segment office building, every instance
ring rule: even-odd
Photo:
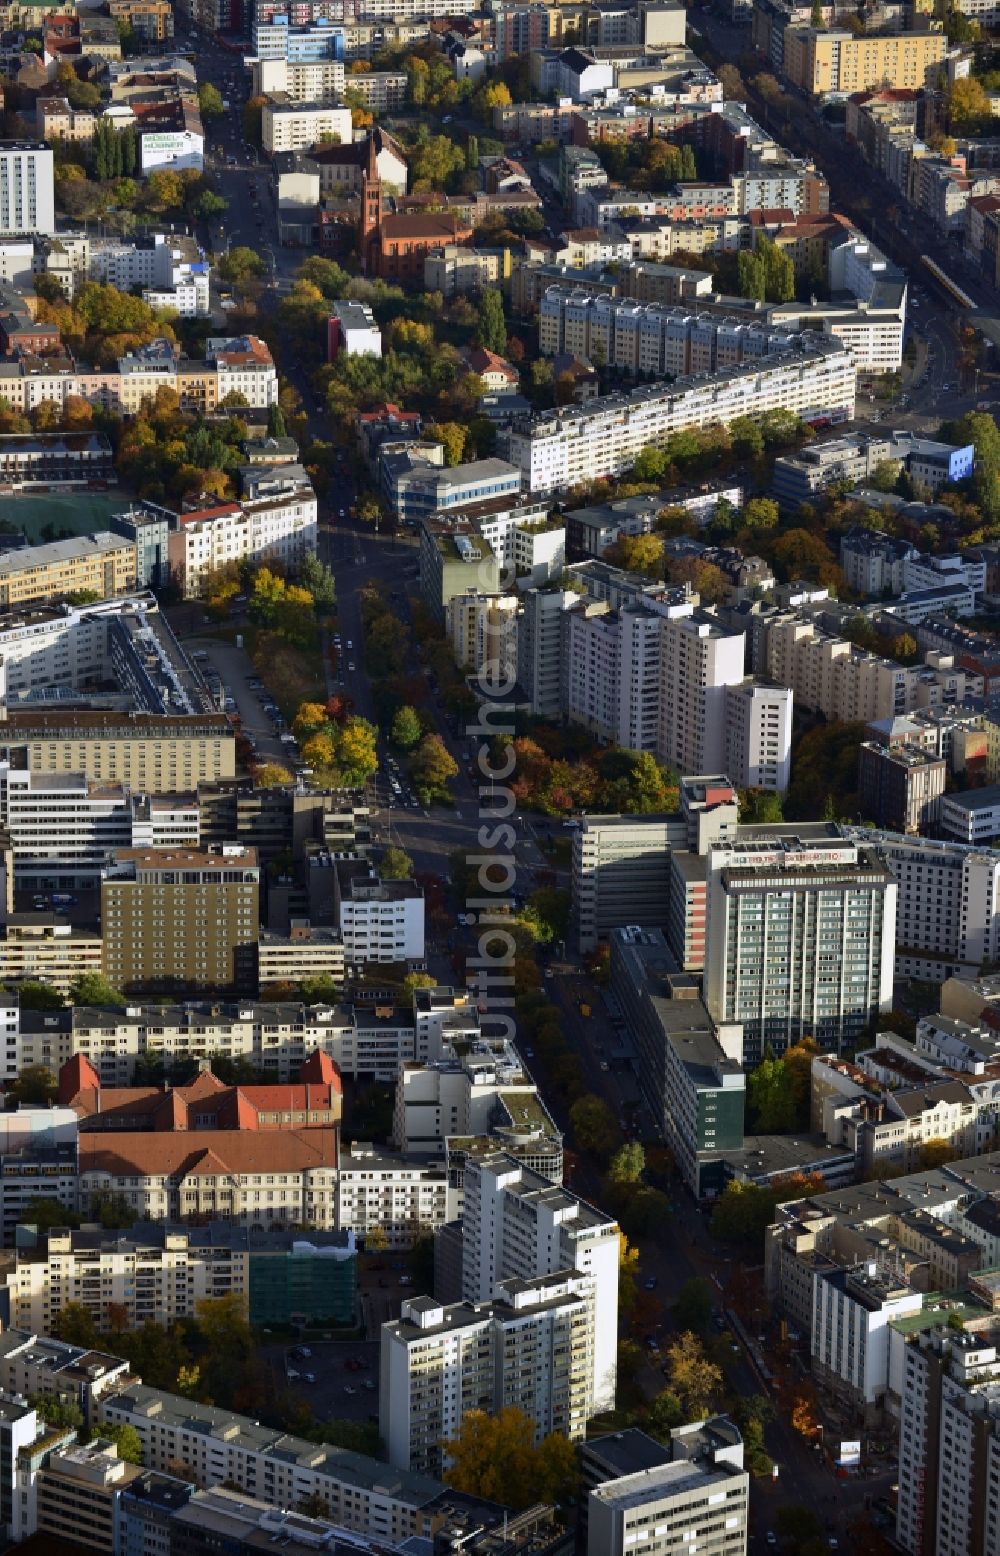
[[[43,142],[0,140],[0,231],[4,234],[52,234],[55,229],[53,168],[54,154],[51,146]]]
[[[535,1140],[548,1168],[544,1175],[561,1182],[561,1138],[514,1046],[506,1040],[481,1040],[461,1044],[428,1065],[406,1064],[400,1067],[396,1080],[393,1126],[393,1143],[406,1156],[439,1156],[450,1141],[455,1149],[489,1135],[498,1137],[493,1150],[522,1148],[527,1139]]]
[[[342,299],[334,302],[332,313],[328,321],[327,355],[328,361],[334,361],[341,352],[348,356],[359,355],[381,357],[382,351],[381,331],[376,325],[373,312],[368,304]]]
[[[617,1267],[619,1236],[617,1223],[576,1196],[517,1163],[510,1155],[498,1154],[466,1162],[464,1184],[462,1294],[466,1302],[490,1301],[499,1281],[513,1279],[529,1282],[539,1277],[566,1271],[589,1277],[588,1299],[594,1342],[591,1391],[595,1413],[613,1404],[615,1389],[615,1333],[617,1322]]]
[[[58,1447],[51,1451],[34,1477],[37,1534],[51,1541],[56,1549],[61,1542],[76,1544],[101,1553],[114,1549],[119,1525],[119,1501],[124,1490],[142,1473],[139,1467],[124,1460],[113,1442],[99,1437],[85,1446],[77,1444]]]
[[[611,985],[638,1049],[638,1072],[643,1095],[650,1103],[682,1177],[698,1199],[723,1190],[725,1175],[722,1153],[742,1150],[744,1134],[745,1079],[741,1063],[742,1035],[739,1026],[718,1029],[700,998],[696,978],[679,972],[661,931],[629,927],[611,931]]]
[[[670,1556],[687,1546],[711,1556],[746,1556],[749,1512],[749,1475],[743,1466],[743,1443],[739,1431],[727,1417],[715,1417],[671,1430],[667,1462],[654,1463],[629,1473],[606,1476],[604,1466],[597,1467],[598,1483],[586,1492],[587,1556],[626,1556],[642,1540],[642,1550],[653,1556]],[[585,1449],[590,1480],[603,1440],[599,1439]]]
[[[593,1413],[592,1318],[588,1279],[563,1271],[527,1280],[500,1281],[492,1302],[444,1305],[427,1296],[405,1300],[400,1319],[381,1326],[380,1425],[390,1463],[404,1469],[440,1474],[451,1461],[446,1444],[459,1436],[466,1413],[475,1409],[493,1415],[506,1408],[521,1408],[534,1423],[536,1444],[551,1432],[575,1442],[584,1436],[588,1417]]]
[[[121,849],[101,886],[101,910],[105,973],[117,989],[137,991],[149,988],[251,990],[256,984],[256,956],[259,927],[259,870],[255,850],[225,844],[218,850]]]
[[[317,103],[294,102],[284,93],[274,93],[262,107],[262,144],[268,155],[297,150],[306,150],[330,138],[331,142],[350,143],[353,139],[351,108]]]
[[[992,785],[984,788],[942,795],[940,801],[940,827],[945,836],[972,846],[991,845],[1000,834],[1000,786]]]
[[[746,839],[709,851],[704,998],[716,1022],[740,1024],[743,1029],[745,1063],[758,1063],[767,1047],[778,1053],[804,1035],[814,1035],[822,1045],[838,1048],[862,1031],[879,1011],[891,1009],[896,925],[897,888],[893,876],[875,848],[828,837],[804,840],[791,833],[759,829]]]
[[[686,848],[687,828],[681,815],[647,816],[601,816],[584,814],[572,835],[572,891],[581,952],[587,953],[625,923],[657,929],[667,924],[671,850]]]
[[[859,752],[859,803],[862,815],[877,827],[904,833],[914,833],[929,830],[938,822],[945,788],[947,765],[944,759],[924,750],[908,745],[885,746],[875,741],[863,742]]]
[[[1000,861],[993,851],[967,844],[918,838],[862,828],[843,827],[844,834],[859,844],[876,848],[885,861],[897,884],[896,967],[897,975],[939,982],[953,975],[976,975],[983,963],[995,961],[1000,954]],[[968,791],[972,797],[984,791]]]
[[[2,1393],[0,1397],[0,1529],[7,1540],[18,1543],[33,1533],[35,1528],[34,1499],[30,1493],[25,1493],[19,1472],[21,1455],[31,1451],[32,1445],[45,1434],[44,1423],[40,1420],[35,1408],[29,1405],[23,1396]],[[52,1433],[54,1443],[72,1440],[72,1433]]]
[[[357,967],[369,962],[404,963],[422,963],[425,951],[424,928],[424,896],[422,888],[412,880],[382,880],[366,861],[346,860],[337,863],[334,868],[336,922],[342,938],[344,959],[347,967]]]

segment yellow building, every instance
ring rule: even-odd
[[[851,94],[877,87],[920,90],[934,85],[948,46],[945,34],[938,32],[857,35],[845,30],[825,31],[808,27],[786,29],[784,51],[784,73],[791,84],[814,96],[832,92]]]
[[[174,34],[173,13],[169,0],[110,0],[109,13],[113,20],[127,24],[136,35],[148,41],[162,41],[172,38]]]
[[[111,872],[101,883],[101,914],[105,975],[122,991],[181,987],[186,990],[252,990],[256,983],[259,928],[259,872],[256,850],[227,844],[217,849],[118,849]]]
[[[6,608],[33,601],[49,599],[87,591],[102,599],[133,591],[137,585],[136,545],[134,541],[107,531],[102,531],[0,554],[0,607]]]
[[[222,714],[176,715],[127,714],[112,712],[71,709],[8,712],[0,727],[6,743],[24,746],[30,771],[40,773],[84,773],[89,779],[122,784],[141,794],[188,793],[202,783],[235,777],[235,734],[229,720]]]

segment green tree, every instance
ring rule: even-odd
[[[411,773],[418,793],[428,798],[447,796],[447,782],[458,774],[459,769],[440,736],[436,734],[427,734],[421,741],[414,754],[411,765]]]
[[[225,111],[221,94],[213,84],[207,81],[201,83],[198,88],[198,96],[199,108],[202,119],[207,122],[222,116]]]
[[[710,1326],[712,1306],[711,1290],[706,1280],[695,1277],[684,1282],[680,1288],[673,1307],[673,1318],[679,1329],[692,1331],[703,1336],[708,1333]]]
[[[413,873],[413,862],[409,855],[402,849],[391,845],[384,850],[379,865],[379,874],[383,880],[400,880],[412,878]]]
[[[493,288],[485,288],[480,296],[477,312],[476,340],[479,345],[490,351],[502,356],[507,348],[507,334],[502,295],[499,291]]]
[[[746,789],[739,792],[739,815],[741,824],[776,824],[783,822],[783,813],[781,797],[773,791],[756,789]]]
[[[589,1094],[579,1098],[570,1108],[569,1115],[570,1130],[577,1149],[602,1159],[609,1158],[619,1142],[619,1134],[616,1121],[607,1103],[597,1095]]]
[[[419,717],[412,706],[404,704],[396,712],[393,718],[390,734],[390,742],[400,750],[409,751],[419,743],[423,732]]]
[[[77,1227],[80,1223],[79,1216],[54,1198],[41,1196],[31,1199],[20,1214],[20,1225],[34,1225],[40,1233],[59,1227]]]
[[[131,1464],[143,1465],[143,1446],[141,1436],[135,1427],[127,1423],[112,1425],[102,1422],[100,1430],[101,1437],[114,1442],[122,1459]]]
[[[78,1302],[70,1302],[62,1306],[51,1322],[51,1330],[56,1337],[68,1344],[81,1346],[87,1349],[96,1348],[98,1341],[98,1334],[94,1319],[88,1308]]]
[[[275,403],[268,408],[267,430],[270,437],[283,438],[287,436],[287,428],[284,413],[279,403]]]
[[[466,148],[466,165],[467,169],[474,172],[479,168],[480,156],[479,141],[477,136],[470,134],[467,141]]]
[[[216,267],[220,279],[233,283],[243,282],[249,278],[262,276],[265,269],[265,263],[262,257],[248,246],[239,245],[220,257]]]
[[[28,1395],[28,1402],[37,1412],[39,1416],[47,1425],[72,1430],[79,1430],[84,1424],[83,1412],[74,1401],[44,1394]]]
[[[530,894],[518,916],[518,922],[527,928],[528,932],[536,942],[546,944],[565,939],[568,933],[571,900],[569,892],[553,887],[540,887]]]
[[[777,527],[779,520],[779,510],[777,502],[769,498],[756,497],[750,500],[744,508],[743,517],[745,525],[749,528],[771,529]]]
[[[767,1054],[749,1076],[749,1097],[755,1132],[766,1134],[790,1132],[796,1127],[796,1105],[791,1076],[782,1059]]]
[[[329,566],[321,562],[314,552],[307,552],[299,568],[299,582],[311,596],[316,610],[323,611],[330,609],[336,602],[336,588],[334,576]]]
[[[610,1162],[607,1176],[610,1183],[621,1185],[634,1185],[640,1183],[645,1169],[645,1151],[640,1141],[626,1141],[615,1153]]]
[[[647,1431],[660,1442],[669,1442],[671,1431],[676,1427],[683,1424],[688,1418],[678,1395],[672,1390],[662,1390],[650,1404],[644,1424]]]
[[[73,1006],[88,1006],[124,1009],[128,1003],[123,995],[101,974],[91,973],[81,975],[73,981],[70,987],[69,1000]]]
[[[51,1069],[41,1064],[33,1064],[23,1068],[16,1079],[8,1085],[6,1092],[8,1098],[12,1097],[20,1104],[43,1104],[53,1101],[58,1091],[58,1081]]]

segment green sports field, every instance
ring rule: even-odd
[[[105,492],[79,492],[63,494],[18,495],[0,497],[0,520],[23,530],[31,541],[39,541],[41,530],[47,525],[52,524],[56,531],[65,530],[78,534],[106,528],[111,515],[129,509],[129,495],[120,490]]]

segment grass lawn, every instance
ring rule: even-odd
[[[64,529],[74,534],[81,534],[106,528],[111,515],[128,510],[130,499],[127,493],[120,491],[106,492],[81,492],[54,494],[21,495],[3,498],[3,514],[5,521],[24,531],[30,541],[39,542],[41,528],[51,523],[57,532]]]
[[[289,644],[276,634],[268,631],[255,631],[251,628],[245,635],[245,644],[251,655],[255,670],[274,699],[286,719],[291,722],[300,705],[306,701],[326,702],[326,689],[321,649],[318,639],[314,648],[302,649]]]

